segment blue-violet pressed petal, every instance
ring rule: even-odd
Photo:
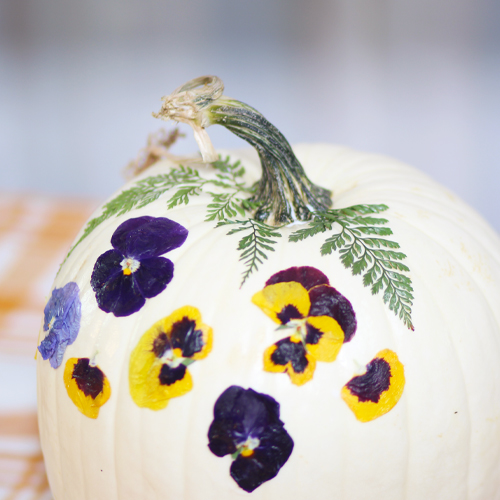
[[[75,341],[79,331],[81,318],[81,303],[79,297],[79,286],[74,282],[70,282],[61,288],[55,288],[44,310],[44,322],[43,329],[48,332],[47,336],[44,338],[38,347],[43,359],[50,359],[50,363],[55,369],[61,364],[66,347]]]
[[[130,219],[121,224],[115,231],[111,239],[112,246],[126,257],[132,257],[138,260],[159,256],[181,246],[187,238],[188,232],[183,226],[167,218],[160,217],[156,218],[147,216]]]
[[[54,330],[60,332],[61,340],[68,340],[68,345],[73,343],[75,341],[79,331],[80,326],[81,314],[81,303],[77,296],[77,300],[74,300],[72,304],[68,307],[67,311],[62,320],[59,329],[57,329],[57,320],[54,326]]]
[[[244,457],[240,455],[232,463],[230,469],[230,475],[236,482],[240,488],[250,493],[266,481],[276,476],[280,468],[271,468],[264,462],[258,459],[260,454],[257,450],[252,457]]]
[[[61,365],[65,351],[67,347],[68,343],[67,341],[63,341],[58,344],[56,349],[54,353],[52,355],[49,360],[51,365],[53,368],[57,368]]]
[[[107,313],[111,312],[117,317],[128,316],[140,310],[145,303],[145,298],[136,284],[133,274],[129,275],[125,275],[121,272],[111,277],[103,287],[95,290],[96,299],[100,309]]]
[[[79,286],[74,282],[68,282],[63,288],[55,288],[52,292],[51,296],[44,309],[44,324],[43,328],[45,331],[49,330],[49,325],[54,329],[58,330],[63,329],[67,329],[70,331],[69,336],[75,338],[79,328],[81,316],[81,304],[78,296],[79,292]]]
[[[96,261],[91,277],[91,285],[94,292],[106,288],[109,281],[116,279],[116,276],[123,275],[123,271],[121,264],[124,258],[122,254],[117,250],[111,249],[100,255]]]
[[[325,286],[318,286],[310,290],[309,293],[311,304],[309,316],[329,316],[333,318],[338,322],[344,333],[344,343],[349,342],[353,337],[356,331],[357,323],[355,312],[350,301],[333,287],[324,285]]]
[[[292,267],[274,274],[265,284],[267,286],[278,283],[285,282],[298,282],[307,290],[319,285],[328,285],[329,281],[325,274],[313,267],[307,266],[303,266],[301,267]]]
[[[233,478],[241,488],[248,492],[252,492],[259,486],[265,482],[275,477],[291,455],[294,444],[292,439],[283,427],[279,426],[273,426],[274,431],[272,440],[261,439],[260,445],[252,451],[255,451],[251,456],[245,457],[240,454],[232,464],[230,469],[230,473]]]
[[[140,261],[140,267],[131,275],[135,282],[136,287],[145,298],[150,298],[154,297],[163,291],[173,278],[174,266],[170,260],[163,257],[154,257],[152,258],[144,259]]]
[[[231,432],[237,433],[237,437],[244,440],[251,436],[258,437],[264,428],[269,425],[275,423],[282,423],[279,419],[279,404],[271,397],[265,394],[258,393],[250,388],[246,390],[238,386],[231,386],[223,392],[217,401],[214,407],[214,421],[223,420],[227,422],[232,422]]]
[[[232,429],[231,426],[232,420],[221,419],[223,420],[214,420],[210,426],[208,435],[209,439],[209,448],[212,453],[218,457],[222,457],[236,452],[238,442],[244,442],[243,435],[242,425],[233,423],[234,427]],[[240,434],[241,439],[236,439],[234,438]]]
[[[50,331],[48,335],[44,338],[38,347],[38,349],[41,354],[43,359],[46,360],[50,358],[55,352],[57,348],[59,342],[58,337],[54,331]]]

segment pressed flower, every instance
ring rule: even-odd
[[[208,433],[210,451],[218,457],[231,455],[233,460],[230,469],[230,475],[243,490],[251,492],[265,482],[275,477],[291,455],[294,443],[279,417],[279,403],[275,400],[271,396],[237,386],[231,386],[220,395],[214,406],[214,418]]]
[[[111,394],[111,390],[109,382],[107,378],[100,368],[91,364],[89,358],[70,358],[66,363],[64,374],[64,382],[69,396],[81,413],[90,418],[97,419],[100,408],[107,402]]]
[[[351,339],[356,329],[356,318],[350,302],[329,284],[328,278],[320,271],[312,267],[305,266],[301,267],[293,267],[275,274],[267,281],[264,289],[253,296],[252,301],[267,315],[282,327],[292,329],[292,335],[277,342],[268,348],[264,354],[264,367],[265,371],[289,373],[292,383],[302,385],[312,379],[316,365],[316,361],[331,362],[335,360],[343,343]]]
[[[192,378],[187,368],[192,362],[205,358],[212,349],[212,328],[203,323],[199,310],[191,306],[185,306],[178,309],[168,316],[157,322],[148,330],[144,333],[131,355],[129,369],[129,385],[132,398],[138,406],[157,410],[165,408],[171,398],[182,396],[191,390],[193,386]]]
[[[181,246],[187,238],[188,232],[183,226],[167,218],[144,216],[127,220],[116,229],[111,239],[112,249],[102,254],[96,261],[91,278],[91,285],[95,293],[97,302],[100,308],[107,313],[111,312],[118,317],[131,315],[141,309],[145,303],[146,299],[154,297],[163,291],[173,278],[174,266],[170,260],[160,256]]]
[[[81,303],[79,297],[79,286],[74,282],[69,282],[64,287],[53,289],[51,297],[44,308],[44,319],[43,330],[48,333],[37,348],[44,360],[49,359],[50,363],[53,368],[58,368],[62,361],[66,347],[74,342],[79,332],[81,316]]]
[[[388,349],[379,352],[376,356],[366,367],[366,373],[353,377],[341,390],[342,397],[360,422],[367,422],[375,419],[389,412],[398,402],[403,392],[405,383],[404,366],[399,360],[396,353]]]

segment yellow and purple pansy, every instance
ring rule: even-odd
[[[364,374],[353,377],[341,390],[342,397],[359,421],[366,422],[373,420],[389,412],[397,403],[401,397],[405,386],[404,367],[394,351],[386,349],[379,352],[368,364]]]
[[[343,343],[351,341],[356,329],[356,317],[350,302],[334,288],[329,285],[329,280],[321,271],[308,266],[290,268],[275,274],[267,281],[264,289],[253,296],[251,301],[282,328],[293,329],[292,335],[282,339],[270,346],[264,353],[264,371],[278,373],[288,373],[292,382],[297,385],[302,385],[312,379],[317,362],[331,362],[335,360]]]
[[[69,282],[64,287],[53,289],[51,297],[44,308],[44,319],[43,330],[48,333],[37,348],[44,360],[49,359],[50,365],[54,368],[58,368],[62,361],[66,347],[74,342],[79,332],[81,317],[81,303],[79,297],[79,286],[74,282]]]
[[[170,399],[184,395],[192,389],[193,385],[192,378],[187,368],[192,362],[205,358],[211,352],[213,335],[212,328],[203,323],[200,312],[197,308],[190,306],[185,306],[178,309],[168,316],[155,323],[151,328],[144,333],[131,355],[129,369],[129,387],[132,398],[138,406],[158,410],[165,408]]]
[[[144,216],[127,220],[116,229],[111,239],[112,249],[100,255],[95,264],[91,278],[91,286],[94,291],[99,308],[107,313],[111,312],[118,317],[131,315],[142,308],[146,300],[156,296],[164,290],[173,277],[174,265],[170,260],[160,256],[181,246],[186,240],[188,232],[183,226],[167,218]]]
[[[284,423],[279,419],[279,403],[275,400],[271,396],[237,386],[231,386],[220,395],[214,406],[214,420],[210,426],[208,434],[210,451],[218,457],[231,455],[233,460],[230,469],[230,475],[243,490],[251,492],[265,482],[275,477],[291,455],[294,444],[292,439],[284,427]]]
[[[69,396],[81,413],[90,418],[97,419],[101,407],[107,402],[111,394],[111,390],[109,382],[102,370],[91,362],[88,358],[70,358],[66,363],[64,374],[64,382]]]

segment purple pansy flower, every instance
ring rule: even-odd
[[[45,307],[44,312],[44,321],[43,330],[49,332],[38,347],[38,349],[44,360],[50,359],[50,363],[53,368],[58,368],[61,364],[66,347],[74,342],[77,336],[80,327],[81,313],[81,303],[79,297],[79,286],[74,282],[69,282],[62,288],[56,288],[52,291],[52,295]]]
[[[279,403],[270,396],[237,386],[231,386],[223,392],[216,402],[214,408],[214,419],[209,429],[209,448],[212,453],[219,457],[231,454],[233,459],[230,469],[230,475],[243,490],[251,492],[265,482],[275,477],[291,455],[294,444],[292,439],[284,428],[284,424],[279,418]]]
[[[130,219],[120,225],[115,231],[111,239],[112,249],[104,253],[97,259],[91,278],[91,285],[95,293],[97,302],[100,308],[107,313],[111,312],[118,317],[130,315],[143,307],[146,299],[154,297],[164,290],[173,277],[174,266],[172,262],[161,255],[181,246],[187,238],[188,232],[183,226],[167,218],[144,216]]]

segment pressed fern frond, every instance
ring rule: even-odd
[[[173,167],[168,173],[144,178],[130,188],[125,190],[104,205],[101,215],[89,221],[80,238],[70,250],[66,258],[67,259],[78,245],[103,222],[109,218],[119,216],[137,208],[141,208],[148,205],[156,200],[165,193],[175,188],[175,192],[166,203],[167,209],[171,209],[181,204],[188,204],[193,196],[201,194],[205,185],[211,185],[230,192],[220,194],[209,192],[214,202],[208,206],[207,220],[214,220],[218,218],[233,217],[237,212],[244,216],[245,211],[243,200],[239,195],[253,192],[252,188],[246,186],[241,179],[245,172],[239,161],[231,165],[229,156],[222,160],[216,161],[212,165],[218,172],[215,179],[206,179],[200,176],[198,170],[186,166]]]
[[[333,235],[327,238],[320,249],[321,255],[327,255],[339,250],[341,262],[347,268],[351,268],[353,276],[363,274],[363,285],[371,287],[372,294],[377,294],[383,290],[383,300],[388,306],[404,323],[409,329],[414,330],[411,318],[411,307],[413,303],[413,291],[411,279],[400,273],[409,272],[409,268],[401,262],[406,258],[405,254],[396,250],[400,248],[399,243],[384,238],[393,234],[391,229],[383,226],[388,223],[387,219],[370,216],[388,210],[387,205],[357,205],[346,208],[327,211],[315,214],[313,220],[308,223],[308,227],[293,232],[289,237],[289,241],[297,242],[327,231],[337,231]]]

